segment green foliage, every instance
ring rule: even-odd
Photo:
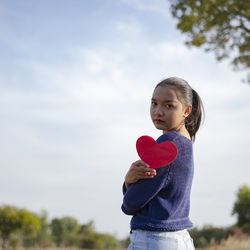
[[[129,248],[128,247],[130,243],[130,237],[129,236],[124,239],[122,240],[121,241],[120,243],[121,247],[125,248]]]
[[[16,229],[20,228],[20,223],[19,223],[17,210],[15,207],[11,206],[4,206],[0,208],[0,229],[2,237],[4,237],[9,236],[11,232],[18,230]]]
[[[208,246],[209,246],[209,244],[205,237],[202,236],[200,237],[197,239],[196,239],[194,243],[196,247],[204,248]]]
[[[18,215],[21,226],[21,230],[23,239],[23,244],[25,247],[29,247],[34,245],[35,244],[35,240],[39,231],[40,227],[40,220],[38,216],[30,212],[25,209],[21,209],[18,211]]]
[[[199,247],[201,248],[209,246],[209,245],[212,240],[216,242],[217,243],[221,242],[221,240],[227,238],[229,233],[229,229],[225,228],[222,228],[214,227],[210,225],[207,225],[200,229],[196,228],[189,230],[189,232],[194,241],[194,243],[195,247]]]
[[[250,223],[247,223],[243,225],[242,228],[243,232],[249,235],[250,235]]]
[[[236,214],[237,216],[237,225],[242,228],[244,232],[250,234],[250,187],[246,186],[248,185],[243,185],[243,186],[239,188],[236,201],[234,204],[232,214]]]
[[[87,224],[81,226],[78,237],[78,244],[77,246],[81,248],[92,249],[113,249],[118,247],[119,243],[117,239],[113,236],[109,234],[100,234],[94,231],[94,223],[95,222],[91,221]]]
[[[32,213],[24,209],[19,209],[13,206],[4,206],[0,207],[0,229],[1,235],[3,242],[2,247],[5,248],[7,247],[10,237],[16,233],[16,236],[18,235],[19,231],[21,231],[23,236],[27,242],[34,240],[40,228],[40,221],[38,217]],[[18,239],[18,237],[16,237],[16,241],[17,243]]]
[[[80,229],[80,233],[83,234],[89,234],[94,232],[95,230],[94,225],[94,221],[92,220],[90,221],[88,221],[90,222],[84,225],[81,225]]]
[[[20,209],[18,212],[18,219],[21,225],[21,228],[25,235],[32,238],[36,237],[38,232],[40,228],[40,221],[39,217],[30,212],[25,209]]]
[[[250,1],[244,0],[209,0],[205,1],[201,0],[170,0],[171,4],[171,11],[173,16],[178,20],[177,27],[178,29],[187,34],[188,39],[187,39],[186,44],[190,46],[195,46],[199,47],[204,45],[206,51],[214,51],[218,61],[230,57],[232,54],[232,63],[235,69],[249,69],[250,67]]]
[[[82,235],[79,237],[80,239],[78,247],[86,249],[113,249],[118,247],[119,245],[119,243],[115,237],[109,234],[101,234],[94,232],[92,233]]]
[[[0,207],[0,229],[2,240],[2,247],[5,248],[7,247],[8,241],[11,234],[12,233],[16,231],[21,227],[20,222],[18,217],[18,213],[17,208],[16,208],[12,206],[4,206]]]
[[[58,218],[53,219],[51,224],[52,236],[58,247],[59,247],[63,245],[67,245],[67,243],[68,239],[74,237],[78,232],[80,228],[80,227],[76,219],[71,217],[64,217],[60,219]]]
[[[41,215],[38,216],[24,209],[19,209],[12,206],[2,206],[0,209],[0,242],[5,249],[8,245],[14,248],[21,246],[26,248],[34,246],[46,247],[53,246],[54,243],[59,247],[76,246],[74,247],[93,249],[114,249],[119,247],[119,243],[115,236],[108,234],[101,234],[96,232],[94,226],[94,222],[92,221],[84,225],[80,225],[76,219],[72,217],[54,218],[49,224],[48,219],[47,211],[42,211]]]
[[[49,229],[48,215],[46,211],[42,211],[41,215],[39,216],[40,220],[40,222],[41,226],[36,239],[37,244],[41,247],[47,247],[51,245],[52,243],[52,238]]]
[[[65,234],[63,226],[60,219],[56,218],[54,220],[53,218],[51,225],[52,235],[53,239],[57,246],[60,246],[62,244],[63,240],[63,235]]]

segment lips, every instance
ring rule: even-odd
[[[154,122],[157,123],[163,123],[164,121],[160,119],[154,119]]]

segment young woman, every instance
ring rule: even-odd
[[[152,98],[150,110],[150,114],[153,122],[156,128],[164,132],[157,140],[157,144],[166,141],[172,141],[176,146],[178,150],[178,154],[175,160],[167,166],[156,169],[150,169],[146,163],[140,160],[133,163],[127,173],[123,187],[123,192],[124,196],[123,200],[122,209],[125,214],[133,216],[131,220],[131,229],[129,250],[172,250],[176,249],[181,250],[195,249],[193,243],[187,229],[193,226],[189,218],[190,202],[190,194],[193,176],[193,143],[201,122],[203,111],[202,101],[196,91],[195,92],[185,80],[175,77],[162,80],[155,88]]]

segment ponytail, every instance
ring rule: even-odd
[[[200,126],[204,113],[204,108],[200,97],[196,91],[192,89],[190,85],[183,79],[177,77],[173,77],[165,79],[156,85],[156,89],[159,86],[174,86],[181,95],[185,106],[193,105],[192,106],[192,110],[190,114],[185,118],[185,124],[186,128],[188,131],[193,142],[195,141],[195,136]]]
[[[195,141],[195,135],[199,128],[203,117],[202,117],[204,113],[204,108],[200,97],[197,92],[193,89],[192,90],[192,110],[191,112],[185,120],[185,125],[190,135],[193,142]]]

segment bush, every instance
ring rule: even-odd
[[[207,225],[200,229],[196,228],[189,230],[189,232],[194,241],[195,248],[196,247],[198,247],[203,248],[209,246],[209,245],[212,239],[213,240],[217,243],[220,243],[222,239],[226,239],[228,237],[229,233],[229,229],[227,228],[222,228],[214,227],[210,225]]]

